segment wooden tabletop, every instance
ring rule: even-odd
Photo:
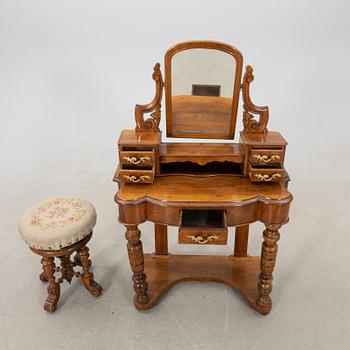
[[[180,202],[189,202],[193,203],[204,202],[212,203],[245,201],[251,199],[259,197],[263,199],[277,201],[286,199],[291,196],[284,183],[252,183],[249,178],[245,177],[212,176],[208,177],[197,177],[189,176],[173,175],[171,176],[164,176],[156,177],[153,184],[123,184],[117,194],[116,199],[123,201],[134,201],[146,197],[161,201]]]

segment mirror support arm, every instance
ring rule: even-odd
[[[267,125],[269,117],[269,110],[268,106],[257,106],[251,101],[249,89],[250,89],[250,83],[254,80],[253,69],[249,64],[246,68],[243,80],[242,91],[243,89],[243,117],[244,133],[263,133],[267,132]],[[259,115],[259,120],[254,119],[254,114]]]
[[[156,63],[152,77],[153,80],[155,81],[156,91],[155,95],[153,99],[150,103],[145,105],[141,105],[137,104],[135,107],[135,111],[136,131],[160,131],[159,126],[160,121],[161,117],[161,104],[163,89],[164,84],[160,68],[160,64]],[[144,113],[151,113],[149,118],[144,119]]]

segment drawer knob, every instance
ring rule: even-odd
[[[281,175],[277,173],[269,175],[267,174],[255,174],[253,175],[261,181],[271,181],[275,180],[282,177],[281,176]]]
[[[252,157],[256,158],[259,162],[268,163],[275,160],[280,160],[280,156],[278,155],[270,155],[272,156],[264,155],[257,154]]]
[[[207,243],[215,240],[219,238],[218,237],[214,235],[209,236],[205,238],[201,236],[191,235],[187,237],[191,239],[196,243],[201,244],[205,244]]]
[[[138,159],[137,157],[133,156],[131,157],[124,157],[123,159],[127,161],[129,163],[135,164],[136,165],[144,162],[152,160],[150,159],[152,158],[145,156],[143,156]]]
[[[147,180],[151,177],[144,175],[138,177],[133,175],[126,175],[125,178],[130,182],[137,183],[141,181]]]

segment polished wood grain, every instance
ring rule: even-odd
[[[136,151],[121,151],[119,155],[120,160],[122,165],[126,165],[136,167],[136,168],[150,166],[148,167],[152,167],[155,162],[154,157],[154,150],[150,151],[140,151],[134,150]]]
[[[140,310],[144,310],[149,309],[157,303],[162,294],[170,288],[178,283],[186,281],[217,282],[225,283],[242,295],[249,305],[259,312],[264,314],[269,311],[268,307],[258,305],[256,302],[258,295],[257,284],[259,280],[259,257],[254,257],[238,258],[230,256],[212,256],[190,255],[178,255],[158,256],[150,254],[145,254],[145,270],[149,285],[148,292],[149,300],[145,303],[140,303],[134,298],[135,307]]]
[[[118,193],[117,198],[120,202],[125,201],[135,201],[139,199],[147,197],[156,199],[160,201],[175,202],[210,203],[215,202],[226,203],[239,202],[260,197],[265,199],[265,201],[281,200],[286,199],[291,196],[283,183],[267,183],[262,186],[261,184],[252,183],[249,178],[241,177],[226,177],[222,176],[206,177],[172,176],[170,177],[156,177],[153,185],[143,185],[135,186],[132,184],[124,184]]]
[[[132,184],[139,183],[139,184],[146,183],[153,183],[154,179],[155,169],[154,165],[152,169],[140,169],[136,167],[135,169],[126,168],[126,170],[124,167],[120,169],[118,177],[119,178],[124,182],[129,183],[134,183]]]
[[[262,134],[246,133],[241,132],[240,134],[241,142],[245,145],[258,147],[263,148],[267,148],[276,146],[279,147],[286,146],[287,142],[279,132],[275,131],[271,131]]]
[[[48,282],[47,290],[48,294],[44,304],[44,309],[49,312],[53,312],[56,310],[60,297],[60,284],[65,280],[70,283],[74,277],[81,277],[82,282],[86,289],[95,297],[100,296],[102,292],[102,288],[94,279],[93,275],[90,270],[92,264],[89,258],[89,250],[86,245],[92,237],[92,231],[88,236],[77,242],[72,245],[66,247],[59,250],[43,250],[34,248],[30,248],[34,253],[42,257],[41,262],[43,271],[40,275],[40,280],[43,282]],[[83,270],[82,273],[78,271],[74,271],[74,266],[82,266]],[[74,258],[73,262],[70,256],[74,253],[78,254],[78,258]],[[60,259],[60,266],[56,266],[55,262],[55,258]],[[55,273],[60,271],[60,277],[56,278]]]
[[[251,180],[251,181],[258,182],[279,182],[283,179],[285,174],[283,168],[258,168],[251,166],[250,167],[249,175]]]
[[[249,225],[240,225],[242,226],[237,226],[235,232],[234,255],[236,257],[246,257],[247,255],[248,242],[249,232]]]
[[[270,312],[273,271],[277,254],[277,242],[279,238],[279,228],[289,220],[289,210],[293,197],[287,188],[289,177],[284,167],[284,161],[287,142],[279,132],[266,130],[270,112],[267,106],[257,106],[251,101],[250,86],[254,78],[252,69],[249,65],[241,82],[243,59],[241,53],[231,45],[209,41],[192,41],[178,44],[168,50],[165,56],[165,80],[163,85],[159,64],[155,68],[153,77],[156,82],[156,92],[154,100],[149,104],[135,108],[136,131],[123,131],[118,144],[121,161],[114,178],[120,188],[114,198],[119,207],[119,222],[125,225],[128,251],[135,293],[134,302],[139,311],[153,307],[164,292],[177,283],[184,281],[213,281],[225,283],[241,294],[252,308],[263,314]],[[237,63],[232,100],[206,96],[202,92],[200,96],[172,96],[171,59],[177,52],[193,48],[214,49],[231,54]],[[167,226],[179,227],[179,243],[203,245],[216,243],[227,244],[228,227],[235,227],[235,237],[234,256],[194,256],[172,255],[168,253],[168,237]],[[163,142],[159,128],[161,95],[165,85],[167,137],[221,138],[234,139],[238,101],[241,88],[243,99],[243,128],[238,143],[179,143]],[[262,222],[266,227],[263,236],[261,258],[247,256],[249,225],[257,221]],[[138,225],[147,221],[153,222],[155,229],[155,254],[144,254]],[[152,183],[143,183],[137,176],[141,177],[140,171],[152,171]],[[50,279],[50,267],[45,267],[41,276],[42,280]],[[124,176],[132,173],[137,177],[131,182]],[[148,154],[153,154],[152,161],[140,159]],[[149,119],[144,120],[144,113],[153,113]]]
[[[136,131],[159,131],[159,125],[161,117],[161,105],[163,90],[163,81],[159,62],[154,66],[154,70],[152,78],[155,82],[156,91],[153,100],[149,103],[145,105],[141,105],[137,104],[135,107],[135,113]],[[143,115],[146,113],[150,113],[150,117],[145,120]]]
[[[251,165],[255,165],[266,166],[277,164],[275,165],[283,165],[284,155],[284,150],[280,149],[251,149],[249,157],[249,161]]]
[[[178,243],[181,244],[207,245],[227,245],[228,234],[227,229],[214,228],[210,227],[203,228],[189,227],[183,227],[179,229]]]
[[[118,143],[120,147],[138,147],[142,149],[143,147],[143,149],[148,146],[151,147],[160,144],[161,140],[161,132],[139,132],[132,130],[123,130],[120,135]]]
[[[234,138],[237,112],[241,81],[243,61],[243,57],[240,51],[236,48],[234,46],[219,42],[213,41],[189,41],[181,43],[175,45],[168,50],[165,55],[165,84],[166,106],[166,121],[167,137],[184,137],[207,138],[227,138],[232,139]],[[184,50],[195,49],[195,48],[212,49],[221,51],[231,55],[236,62],[236,69],[234,79],[234,84],[232,100],[231,117],[222,135],[210,133],[211,129],[206,128],[202,133],[188,134],[177,134],[175,129],[173,128],[174,122],[172,114],[173,113],[172,96],[172,91],[171,62],[172,58],[175,54]],[[216,128],[215,119],[211,125],[212,128]],[[194,123],[195,127],[200,128],[200,125]],[[206,129],[209,133],[205,133]]]
[[[138,225],[126,225],[127,230],[125,236],[128,242],[127,245],[128,252],[130,264],[133,274],[132,278],[134,285],[135,297],[135,301],[139,304],[144,304],[148,302],[149,298],[147,292],[148,286],[145,273],[144,272],[144,259],[142,243],[140,239],[141,233],[137,226]]]
[[[278,246],[277,243],[280,237],[278,230],[282,226],[277,224],[275,225],[266,225],[266,229],[263,233],[264,241],[262,245],[261,256],[261,265],[260,263],[261,272],[259,276],[259,282],[258,287],[259,295],[256,302],[258,306],[268,311],[271,309],[272,303],[271,299],[270,294],[272,290],[272,282],[273,278],[272,274],[275,266],[276,259]]]
[[[168,237],[167,226],[165,225],[155,223],[154,225],[155,229],[155,254],[160,255],[167,255],[168,253]]]
[[[196,163],[202,165],[215,161],[223,162],[225,161],[237,163],[243,163],[244,155],[239,144],[235,143],[163,143],[160,147],[160,163],[185,162],[187,161]]]
[[[268,106],[258,106],[254,104],[251,100],[250,93],[250,83],[254,80],[253,69],[251,66],[246,66],[246,70],[243,79],[242,89],[243,91],[243,122],[244,128],[243,133],[252,133],[263,134],[267,132],[267,125],[269,118],[269,110]],[[254,119],[255,114],[259,116],[258,120]]]
[[[202,137],[204,136],[212,138],[230,138],[229,130],[226,126],[230,124],[232,115],[232,99],[230,98],[211,96],[172,96],[172,132],[179,137]]]

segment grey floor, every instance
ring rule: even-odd
[[[2,243],[0,247],[1,262],[0,267],[1,292],[0,297],[0,349],[233,349],[348,349],[350,340],[349,265],[349,236],[345,218],[347,210],[345,205],[333,198],[337,183],[324,187],[321,197],[318,184],[310,182],[292,186],[295,198],[291,212],[291,220],[282,230],[273,293],[273,309],[269,315],[263,316],[250,309],[241,297],[228,287],[217,283],[183,283],[170,290],[153,310],[142,312],[136,311],[132,303],[131,275],[126,252],[123,227],[116,223],[116,211],[112,201],[112,193],[80,189],[96,206],[99,216],[93,239],[90,245],[96,278],[104,286],[104,294],[99,298],[92,298],[77,281],[63,287],[59,308],[53,315],[43,311],[42,304],[45,297],[45,285],[37,278],[40,271],[39,257],[33,255],[19,238],[15,224],[18,213],[30,199],[21,200],[19,193],[3,215],[1,229]],[[249,254],[258,254],[261,241],[262,224],[254,224],[251,229]],[[145,251],[153,251],[153,225],[144,223],[141,227]],[[195,253],[226,254],[231,253],[233,234],[227,247],[199,247]],[[171,252],[189,252],[194,250],[176,244],[176,230],[172,227],[169,232]],[[113,184],[105,183],[106,187],[114,188]]]

